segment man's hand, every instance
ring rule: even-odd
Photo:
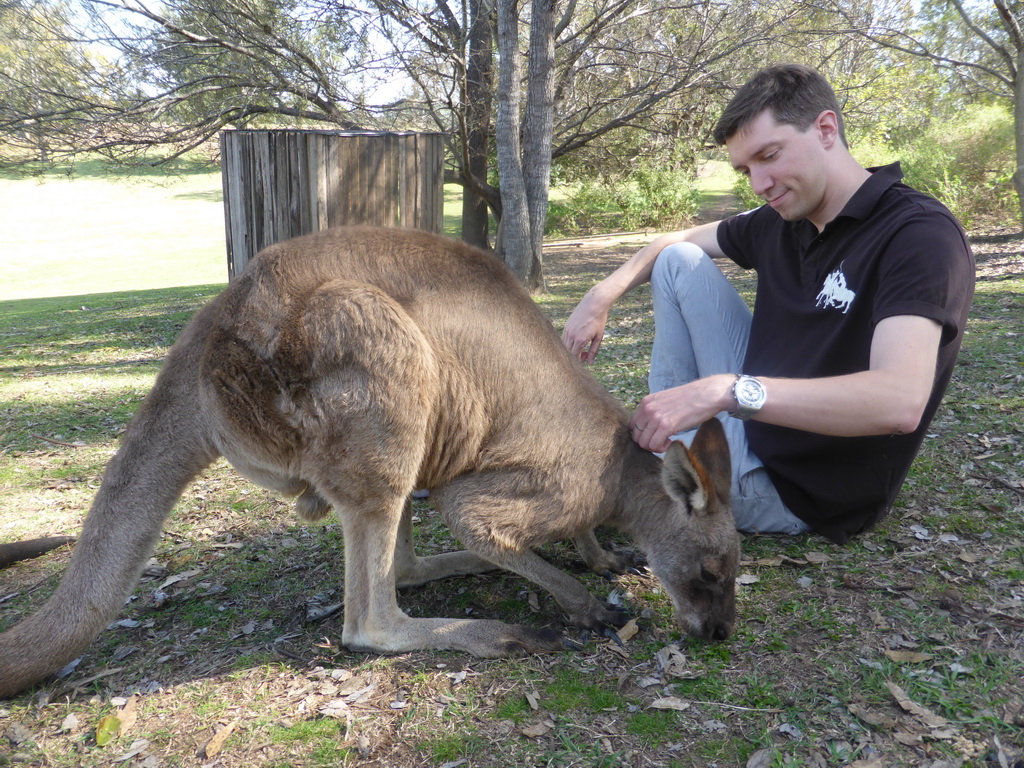
[[[905,315],[885,318],[877,324],[872,343],[870,368],[866,371],[819,379],[786,379],[757,376],[768,390],[767,402],[753,419],[766,423],[821,434],[847,437],[904,434],[914,431],[928,402],[934,377],[942,327],[938,322],[921,316]],[[632,437],[642,448],[656,452],[667,450],[671,435],[694,427],[720,412],[734,409],[736,405],[732,392],[735,374],[717,374],[678,387],[651,394],[643,399],[631,418]]]
[[[732,395],[732,385],[736,378],[734,374],[720,374],[701,379],[684,385],[650,394],[643,399],[630,420],[631,436],[645,450],[661,453],[669,447],[672,435],[697,426],[722,411],[731,409],[736,405]]]
[[[562,335],[563,342],[572,355],[587,364],[593,363],[603,339],[609,308],[589,292],[576,307],[565,324]]]

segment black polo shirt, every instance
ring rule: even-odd
[[[736,264],[758,272],[758,285],[744,372],[756,376],[811,378],[835,376],[868,370],[874,325],[888,316],[917,315],[934,319],[943,326],[935,385],[919,427],[912,434],[850,438],[825,436],[751,421],[745,426],[750,446],[764,464],[787,507],[813,529],[839,543],[875,524],[891,507],[949,382],[961,342],[974,287],[974,259],[962,227],[941,203],[901,183],[902,173],[898,163],[876,169],[839,214],[820,234],[810,221],[786,222],[768,205],[723,221],[718,230],[719,245]]]

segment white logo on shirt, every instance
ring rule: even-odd
[[[823,287],[817,297],[816,306],[827,308],[833,307],[839,309],[845,314],[848,310],[856,296],[855,292],[847,287],[846,279],[840,268],[828,275],[824,282]]]

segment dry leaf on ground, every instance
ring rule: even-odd
[[[900,707],[915,717],[923,724],[931,728],[945,727],[949,724],[947,720],[913,701],[903,689],[893,683],[887,681],[886,685]]]
[[[649,706],[653,709],[684,711],[690,708],[690,703],[676,697],[662,697],[652,702]]]
[[[237,725],[239,721],[235,720],[220,729],[205,746],[203,752],[206,758],[212,758],[218,754]]]

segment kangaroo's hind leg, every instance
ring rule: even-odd
[[[396,583],[399,588],[416,586],[435,580],[453,576],[480,573],[494,570],[498,567],[468,550],[457,551],[422,557],[415,555],[413,540],[412,505],[410,500],[406,505],[399,527],[394,558],[395,563]]]
[[[513,626],[494,621],[408,617],[398,606],[396,596],[396,547],[401,539],[402,578],[415,581],[451,570],[453,562],[474,571],[491,565],[476,557],[461,556],[423,563],[411,556],[407,500],[413,492],[429,441],[432,412],[439,399],[439,367],[430,344],[414,321],[396,301],[374,287],[335,280],[308,299],[296,337],[304,342],[297,353],[311,373],[285,405],[304,436],[301,459],[302,476],[339,515],[345,538],[345,614],[342,642],[351,649],[387,653],[429,649],[453,649],[487,657],[562,649],[561,635],[550,630]]]

